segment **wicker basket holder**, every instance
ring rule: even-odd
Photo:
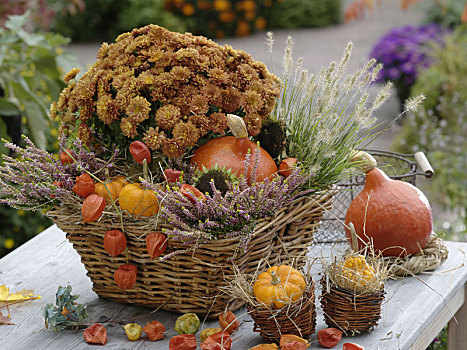
[[[280,311],[268,308],[258,308],[250,305],[246,306],[248,311],[254,322],[253,332],[259,332],[265,342],[268,343],[274,342],[278,345],[282,334],[293,334],[301,337],[305,339],[309,338],[315,331],[316,323],[315,292],[314,282],[311,282],[301,299],[297,301],[289,307],[283,307]]]
[[[341,329],[347,335],[353,335],[371,331],[376,327],[381,316],[382,304],[385,294],[384,287],[380,292],[360,294],[352,290],[331,286],[328,293],[326,289],[326,281],[322,278],[321,283],[322,289],[321,304],[326,324],[330,327]]]
[[[303,212],[303,199],[295,201],[272,216],[258,221],[250,242],[245,251],[239,251],[240,237],[214,240],[164,261],[158,259],[152,260],[147,253],[145,239],[147,234],[170,226],[145,219],[137,219],[128,215],[124,215],[123,225],[127,240],[127,254],[123,253],[116,257],[109,256],[103,248],[103,238],[106,231],[121,228],[120,216],[104,214],[99,221],[83,224],[79,209],[64,207],[51,211],[47,214],[65,234],[80,255],[82,261],[93,284],[93,289],[98,296],[119,302],[130,303],[185,313],[190,312],[215,317],[227,307],[231,310],[235,310],[244,305],[243,301],[233,299],[221,291],[226,284],[225,277],[233,274],[232,265],[235,264],[244,273],[254,273],[260,260],[267,257],[273,263],[280,260],[281,250],[276,248],[283,244],[302,250],[311,244],[310,237],[316,229],[325,210],[331,208],[334,191],[326,191],[306,198],[313,203],[317,209]],[[137,279],[134,289],[123,291],[114,282],[114,273],[120,265],[128,263],[136,265],[138,270]],[[288,236],[287,231],[296,216],[306,217],[309,222],[301,221],[308,227],[313,227],[310,234],[304,237]],[[165,254],[188,248],[183,243],[169,240]]]

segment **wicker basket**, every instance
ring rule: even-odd
[[[326,289],[326,282],[322,278],[321,283],[322,289],[321,304],[326,324],[330,327],[341,329],[346,335],[353,335],[371,331],[376,327],[381,316],[381,309],[385,294],[384,288],[378,292],[372,293],[358,294],[351,290],[345,289],[334,286],[330,286],[329,293]]]
[[[309,338],[315,331],[316,319],[316,315],[314,287],[314,282],[312,282],[302,298],[289,307],[285,307],[279,311],[267,308],[256,308],[250,305],[247,306],[248,311],[254,322],[253,332],[259,332],[265,342],[269,343],[273,342],[279,344],[280,339],[282,334],[293,334],[301,337],[305,339]]]
[[[152,231],[156,231],[169,226],[164,224],[152,225],[150,220],[124,216],[123,223],[127,238],[128,256],[122,254],[114,258],[107,254],[103,246],[103,237],[107,230],[121,228],[120,218],[115,215],[104,214],[99,221],[83,224],[79,211],[64,207],[49,212],[48,216],[65,232],[67,237],[79,254],[93,285],[93,290],[101,297],[120,302],[136,304],[184,313],[191,312],[215,317],[228,306],[230,310],[235,310],[244,305],[240,300],[234,300],[229,296],[221,292],[221,288],[226,285],[225,277],[233,274],[232,267],[233,263],[244,273],[254,272],[260,260],[268,257],[271,262],[279,261],[282,251],[279,247],[278,239],[289,247],[303,250],[307,245],[311,245],[308,238],[295,237],[291,240],[286,231],[297,215],[304,216],[303,202],[299,200],[277,212],[274,216],[258,221],[250,243],[244,252],[239,251],[238,246],[240,241],[239,237],[211,241],[183,254],[177,255],[165,261],[151,260],[146,250],[145,236]],[[138,269],[137,281],[133,289],[124,291],[119,289],[113,279],[115,270],[123,263],[135,264]],[[315,222],[309,225],[317,226],[326,206],[330,207],[333,193],[326,191],[310,198],[316,208],[306,207],[312,212],[307,218]],[[188,248],[180,242],[170,240],[165,253]]]

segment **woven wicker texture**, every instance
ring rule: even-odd
[[[301,337],[305,339],[309,338],[315,331],[316,321],[316,315],[314,287],[314,282],[312,282],[300,300],[288,307],[285,307],[279,311],[267,308],[256,308],[250,305],[247,306],[247,310],[254,321],[254,332],[259,332],[265,342],[269,343],[273,342],[279,344],[280,338],[282,334],[293,334]]]
[[[442,239],[441,239],[434,233],[432,233],[429,242],[423,250],[416,254],[398,258],[399,257],[386,257],[385,259],[389,264],[389,277],[395,279],[405,277],[409,275],[413,275],[427,271],[435,270],[437,268],[448,258],[448,251]]]
[[[164,261],[150,259],[146,249],[145,239],[147,234],[153,231],[160,231],[165,225],[144,218],[138,219],[124,214],[123,224],[127,240],[128,256],[124,253],[114,258],[108,255],[103,246],[103,237],[107,230],[121,228],[120,218],[116,215],[104,214],[99,221],[83,224],[80,212],[67,208],[61,208],[47,213],[60,229],[67,233],[67,237],[79,254],[93,285],[93,290],[101,297],[124,303],[131,303],[184,313],[191,312],[214,317],[228,307],[231,311],[243,306],[243,302],[236,300],[221,292],[220,288],[226,285],[225,276],[233,275],[232,264],[236,265],[243,273],[252,273],[257,267],[259,261],[268,256],[271,263],[279,261],[282,250],[278,249],[279,241],[288,246],[303,250],[311,244],[313,232],[303,237],[289,236],[286,232],[296,216],[307,217],[301,222],[308,227],[317,227],[324,210],[332,205],[333,191],[325,191],[324,193],[306,198],[315,205],[305,207],[311,212],[304,211],[302,200],[298,200],[277,212],[274,216],[258,221],[250,243],[244,252],[238,250],[239,237],[214,240]],[[122,264],[135,264],[138,269],[137,281],[133,289],[124,291],[119,289],[114,281],[114,272]],[[169,240],[165,255],[188,247],[180,242]]]
[[[328,293],[326,289],[326,282],[322,278],[321,283],[322,289],[321,304],[326,324],[330,327],[334,327],[340,329],[347,335],[352,335],[372,331],[381,317],[381,308],[385,293],[384,289],[380,292],[368,294],[357,294],[353,291],[346,289],[335,287],[331,287]]]

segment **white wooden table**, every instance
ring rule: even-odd
[[[150,313],[151,309],[115,303],[98,298],[92,290],[92,286],[78,255],[66,239],[64,233],[53,225],[39,235],[0,260],[0,284],[5,284],[12,290],[33,289],[43,298],[11,307],[12,321],[17,325],[0,325],[0,350],[59,349],[96,349],[96,346],[85,344],[81,331],[63,331],[57,333],[45,330],[42,311],[46,303],[54,303],[58,286],[70,284],[73,288],[73,293],[81,295],[78,302],[88,305],[88,313],[91,319],[96,319],[102,315],[124,319]],[[386,285],[387,297],[383,309],[383,316],[374,332],[356,337],[343,339],[336,349],[340,349],[345,340],[364,345],[365,349],[425,349],[446,323],[450,321],[449,336],[449,350],[458,350],[467,349],[467,308],[464,303],[466,293],[467,267],[463,266],[467,249],[467,244],[448,242],[449,258],[435,273],[420,276],[426,285],[413,277],[398,281],[391,281]],[[168,340],[176,334],[173,328],[178,314],[159,311],[150,317],[141,318],[137,322],[143,325],[149,320],[159,320],[167,327],[166,340],[155,342],[144,340],[129,342],[120,326],[107,327],[108,341],[106,348],[119,349],[168,349]],[[245,350],[262,342],[261,337],[252,331],[252,321],[242,308],[235,313],[243,321],[239,331],[233,336],[233,349]],[[321,312],[318,307],[317,329],[326,328]],[[312,349],[320,349],[314,334]],[[206,322],[205,326],[217,327],[216,321]],[[316,254],[324,248],[315,247],[310,254]],[[459,324],[450,319],[455,315]],[[324,249],[324,255],[329,254],[329,249]]]

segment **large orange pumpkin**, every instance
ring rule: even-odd
[[[199,169],[203,171],[203,167],[209,169],[213,168],[216,164],[220,167],[224,167],[232,170],[237,176],[244,175],[245,161],[248,153],[251,153],[250,157],[248,174],[246,174],[248,183],[250,184],[256,181],[260,182],[278,172],[277,166],[271,156],[254,142],[248,139],[247,130],[243,119],[235,115],[230,114],[227,116],[229,127],[234,135],[216,138],[208,142],[196,150],[190,162],[196,164]],[[259,157],[259,162],[256,173],[255,179],[252,179],[252,174],[257,157]]]
[[[429,202],[423,193],[413,185],[402,181],[390,179],[384,172],[376,167],[376,162],[372,156],[364,152],[358,152],[355,159],[366,166],[366,182],[363,190],[352,202],[346,214],[345,224],[353,223],[357,234],[362,240],[358,240],[359,248],[363,248],[364,243],[372,242],[376,251],[381,251],[384,256],[403,256],[416,253],[427,244],[432,230],[432,212]],[[347,239],[352,240],[349,230],[346,226]]]

